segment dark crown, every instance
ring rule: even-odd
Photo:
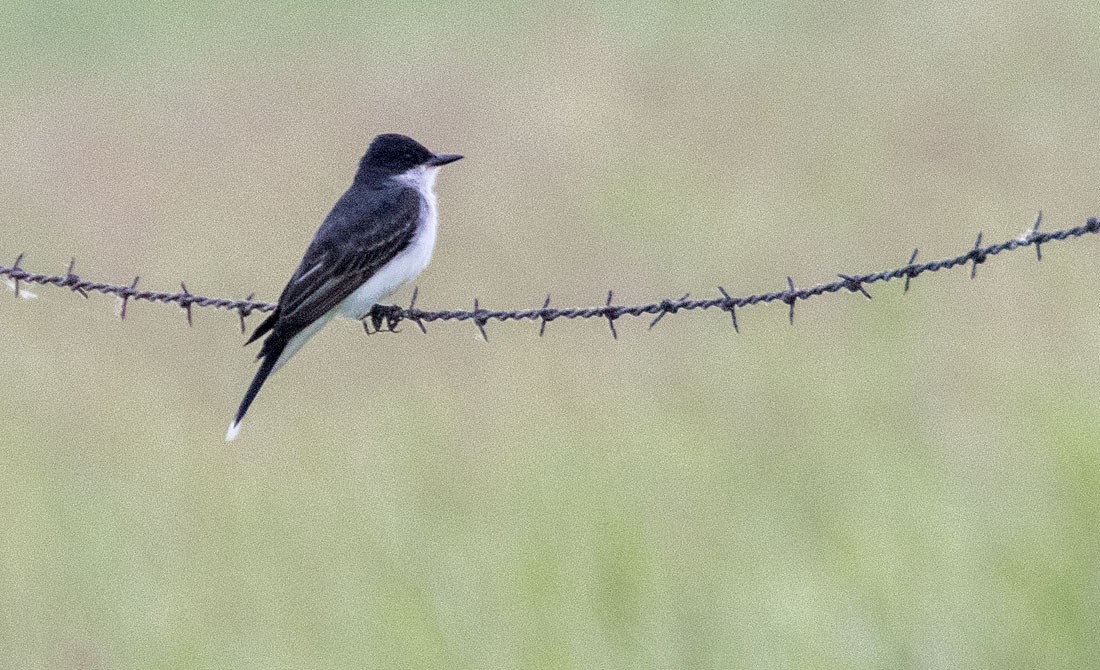
[[[383,134],[376,137],[371,144],[361,163],[361,167],[395,173],[400,173],[424,164],[435,155],[425,147],[408,136],[397,134]]]

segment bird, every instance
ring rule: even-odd
[[[266,335],[258,355],[260,366],[247,390],[228,429],[225,442],[232,442],[238,435],[245,416],[267,378],[282,367],[315,334],[337,314],[361,321],[375,304],[418,276],[431,261],[437,235],[438,213],[434,184],[439,168],[464,158],[459,154],[435,153],[405,134],[382,134],[372,140],[347,191],[340,197],[315,234],[302,259],[281,294],[275,309],[255,330],[244,344],[249,344]]]

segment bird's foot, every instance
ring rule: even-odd
[[[377,333],[396,333],[400,332],[397,326],[403,319],[403,309],[396,305],[387,305],[375,304],[371,310],[360,319],[366,334],[371,335]]]

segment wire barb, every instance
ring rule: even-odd
[[[86,300],[88,297],[86,291],[78,285],[79,281],[79,277],[73,273],[75,266],[75,257],[72,257],[66,271],[65,280],[61,285],[69,288],[75,292],[81,294]]]
[[[129,287],[124,287],[119,296],[121,301],[121,306],[119,312],[120,320],[125,320],[127,313],[128,300],[135,294],[137,285],[140,279],[140,276],[136,276]]]
[[[618,311],[612,308],[613,291],[609,290],[607,296],[605,307],[605,314],[614,340],[618,339],[617,331],[615,325],[615,320],[619,316],[613,312]]]
[[[489,341],[485,328],[485,324],[487,320],[485,314],[485,310],[481,310],[479,306],[479,301],[477,297],[474,298],[474,309],[472,314],[472,318],[479,331],[482,338],[486,343]]]
[[[490,321],[540,321],[539,335],[544,334],[546,323],[558,319],[606,319],[613,338],[618,339],[616,321],[623,317],[649,315],[654,325],[667,315],[687,311],[705,311],[713,308],[730,313],[735,332],[740,332],[737,308],[779,302],[788,304],[788,320],[793,324],[795,302],[842,291],[859,292],[869,298],[868,285],[902,278],[908,291],[911,280],[925,273],[932,273],[969,265],[971,276],[975,276],[978,265],[1001,253],[1034,246],[1039,258],[1041,245],[1078,239],[1086,235],[1100,233],[1100,219],[1091,216],[1083,225],[1040,233],[1041,213],[1029,232],[1010,240],[985,246],[980,233],[973,246],[957,256],[917,263],[919,249],[914,249],[907,265],[868,274],[838,274],[835,281],[797,289],[791,276],[787,276],[787,289],[735,297],[719,287],[720,298],[691,299],[686,293],[681,299],[667,299],[640,305],[616,305],[610,289],[603,305],[552,309],[549,294],[541,308],[499,311],[484,310],[476,299],[473,311],[459,310],[428,311],[417,307],[418,289],[414,289],[408,309],[393,305],[376,305],[369,314],[383,332],[397,332],[396,326],[403,320],[412,319],[424,333],[428,322],[472,320],[487,342],[486,324]],[[175,303],[186,311],[189,325],[193,323],[193,307],[207,307],[236,313],[240,322],[253,312],[269,313],[277,308],[277,304],[254,301],[252,295],[242,300],[193,295],[182,282],[178,293],[138,290],[139,275],[128,285],[117,285],[84,279],[75,274],[75,259],[63,275],[34,274],[21,267],[25,254],[20,254],[11,267],[0,266],[0,276],[10,280],[18,294],[24,284],[52,285],[85,295],[95,292],[117,298],[120,318],[125,320],[130,300],[160,303]]]
[[[1039,230],[1042,219],[1042,211],[1039,210],[1037,218],[1032,228],[1028,237],[1029,239],[1033,238],[1039,234]],[[1041,249],[1042,241],[1035,241],[1034,244],[1036,252],[1037,261],[1042,262],[1042,254]]]
[[[915,262],[919,251],[918,247],[914,249],[906,267],[904,289],[903,293],[907,293],[909,291],[911,279],[915,277],[916,273],[913,268]]]
[[[982,238],[982,232],[979,231],[976,241],[969,255],[972,261],[970,278],[974,279],[976,275],[976,270],[978,265],[985,262],[987,253],[981,246]]]
[[[189,327],[193,327],[192,312],[192,304],[191,299],[192,295],[188,290],[185,283],[181,282],[180,285],[182,292],[179,302],[180,306],[185,310],[188,324]]]
[[[250,315],[252,310],[251,306],[246,306],[239,309],[238,311],[240,326],[240,331],[242,335],[246,333],[246,325],[245,321],[246,317]],[[255,293],[250,293],[244,300],[245,303],[251,303],[254,297]]]
[[[736,302],[726,291],[722,286],[717,286],[718,290],[723,295],[723,300],[720,306],[721,308],[730,312],[732,320],[733,327],[736,333],[739,333],[739,329],[736,311]]]
[[[20,297],[20,275],[13,275],[14,293],[16,298]],[[13,270],[17,271],[21,271],[20,265],[25,255],[25,251],[18,254],[12,267]]]
[[[837,276],[846,281],[845,287],[852,292],[859,292],[870,301],[872,297],[865,289],[860,278],[838,273]]]
[[[419,328],[423,334],[427,334],[427,331],[422,320],[416,316],[416,303],[418,295],[418,285],[414,287],[407,313],[414,316],[410,316]]]
[[[787,303],[789,307],[789,321],[790,325],[794,326],[794,316],[795,302],[798,296],[796,290],[795,285],[791,276],[787,276],[789,290],[783,298],[783,302]]]
[[[679,306],[690,297],[690,293],[686,293],[677,301],[673,301],[668,299],[662,300],[659,304],[660,310],[655,318],[651,322],[648,328],[651,329],[658,323],[668,314],[674,314],[679,310]]]
[[[543,337],[547,323],[552,319],[547,317],[547,313],[550,303],[551,297],[549,292],[541,309],[541,322],[538,336]]]

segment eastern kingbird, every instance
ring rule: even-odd
[[[376,303],[419,275],[430,261],[437,234],[437,203],[433,188],[438,168],[463,158],[457,154],[436,154],[407,136],[383,133],[372,141],[350,186],[320,226],[299,265],[280,296],[276,310],[256,328],[246,345],[267,334],[257,359],[263,360],[228,430],[225,440],[232,441],[238,435],[242,420],[266,379],[283,365],[337,313],[361,321]]]

